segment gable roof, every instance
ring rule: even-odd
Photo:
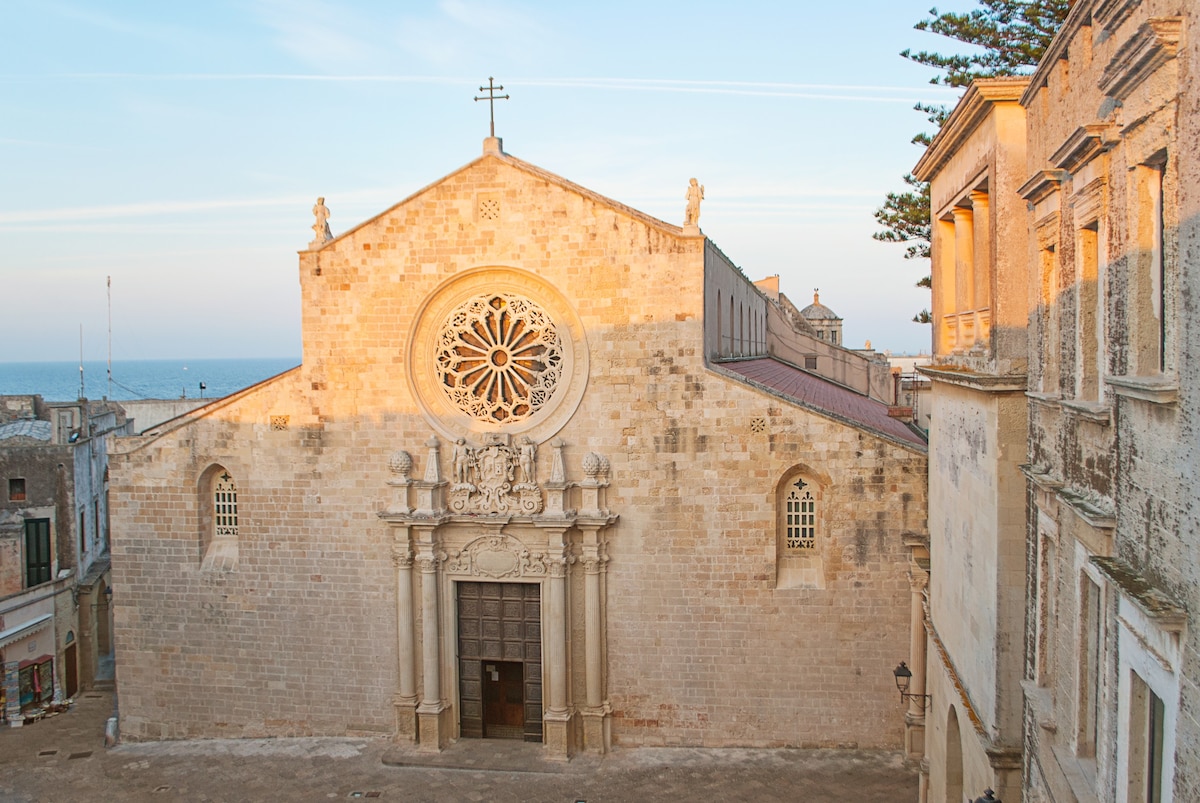
[[[304,250],[319,251],[383,218],[434,188],[466,172],[491,159],[530,175],[556,185],[569,192],[579,195],[666,233],[683,237],[683,227],[668,223],[568,180],[554,173],[501,151],[486,151],[483,155],[452,172],[428,184],[374,216],[355,225],[318,247]]]
[[[771,357],[764,357],[720,363],[712,367],[735,375],[735,377],[806,408],[911,448],[916,447],[923,451],[927,448],[926,440],[903,421],[889,416],[888,406],[828,380]]]

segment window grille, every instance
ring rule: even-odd
[[[789,493],[786,500],[786,544],[788,550],[806,550],[815,548],[815,526],[816,520],[815,499],[808,488],[793,489]],[[801,480],[797,484],[808,485]]]
[[[236,537],[238,533],[237,490],[231,477],[227,472],[218,477],[214,490],[214,512],[215,536],[231,536]]]

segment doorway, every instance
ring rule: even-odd
[[[460,734],[466,738],[508,738],[541,743],[543,736],[540,585],[535,583],[497,583],[457,582],[458,651]]]
[[[482,663],[482,714],[483,738],[524,739],[524,680],[523,663],[508,661],[484,661]]]

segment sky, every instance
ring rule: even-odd
[[[67,361],[84,358],[107,357],[110,277],[113,360],[300,356],[299,252],[311,240],[312,203],[324,195],[335,237],[479,156],[488,128],[488,104],[472,100],[492,75],[511,99],[496,103],[496,129],[506,152],[668,222],[682,224],[689,177],[707,187],[700,227],[752,280],[779,274],[782,291],[803,307],[818,287],[823,302],[843,318],[846,345],[910,354],[929,350],[929,326],[910,322],[929,302],[928,291],[914,287],[928,264],[903,258],[903,246],[873,241],[874,211],[921,156],[911,137],[930,127],[913,103],[954,103],[958,93],[928,84],[933,72],[898,56],[905,47],[956,51],[955,44],[911,27],[926,16],[931,0],[680,2],[609,2],[214,0],[198,3],[124,0],[2,0],[7,33],[0,77],[0,361]],[[972,8],[963,0],[942,10]]]

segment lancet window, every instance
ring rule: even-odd
[[[237,484],[233,476],[220,465],[209,468],[200,484],[202,511],[200,524],[201,552],[201,571],[225,572],[235,570],[238,560],[239,528],[239,505]]]

